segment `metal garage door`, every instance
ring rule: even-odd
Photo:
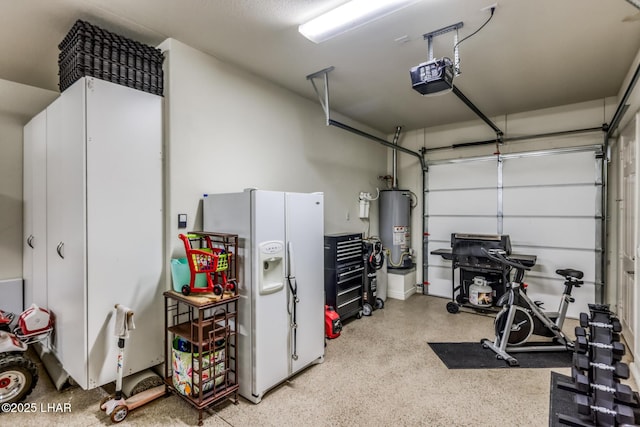
[[[585,147],[503,155],[496,157],[476,158],[437,162],[429,165],[427,197],[427,228],[429,235],[429,250],[450,247],[450,235],[456,233],[509,234],[514,253],[530,254],[538,256],[537,264],[525,279],[530,286],[529,291],[534,299],[543,301],[547,310],[556,310],[562,290],[562,278],[554,273],[557,268],[575,268],[585,272],[585,285],[574,292],[576,303],[571,305],[568,315],[575,318],[582,311],[588,311],[587,304],[602,300],[602,234],[603,216],[602,155],[600,146]],[[428,268],[429,294],[450,298],[452,293],[451,262],[429,254]]]

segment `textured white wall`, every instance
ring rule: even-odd
[[[23,127],[30,119],[46,107],[59,94],[55,92],[12,82],[0,79],[0,256],[0,279],[22,278],[23,222],[22,212],[23,206]]]
[[[22,135],[24,123],[21,117],[14,115],[0,113],[0,147],[2,151],[0,158],[0,279],[5,279],[22,277],[22,175]]]
[[[319,103],[311,101],[170,38],[159,46],[167,55],[165,66],[165,124],[166,210],[168,214],[167,245],[168,259],[183,254],[182,244],[178,238],[177,217],[180,212],[188,214],[188,230],[200,229],[202,222],[201,198],[204,193],[241,191],[246,188],[300,192],[325,192],[325,233],[342,232],[365,232],[367,223],[358,219],[358,197],[360,190],[375,193],[375,188],[382,185],[377,177],[386,173],[386,149],[380,145],[339,129],[325,126],[324,113]],[[372,234],[377,234],[377,207],[373,206],[371,213]]]

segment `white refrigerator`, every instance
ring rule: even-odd
[[[207,231],[233,233],[239,235],[239,292],[240,296],[238,312],[238,372],[239,394],[257,404],[266,392],[310,365],[324,361],[324,260],[323,193],[290,193],[249,189],[239,193],[209,194],[203,198],[203,229]]]

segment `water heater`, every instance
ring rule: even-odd
[[[388,268],[396,268],[403,269],[412,267],[412,259],[410,253],[411,238],[410,231],[411,192],[407,190],[392,189],[380,191],[379,204],[380,236],[383,247],[389,250],[388,262],[387,264]]]

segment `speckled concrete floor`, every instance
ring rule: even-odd
[[[448,370],[426,343],[474,341],[491,336],[493,318],[487,316],[463,312],[453,315],[446,313],[446,299],[415,295],[405,301],[387,299],[384,309],[375,311],[371,317],[347,321],[340,337],[327,343],[324,363],[312,366],[267,394],[258,406],[242,399],[237,406],[227,401],[204,413],[204,425],[209,426],[535,426],[548,426],[550,378],[551,369],[534,369]],[[46,373],[42,372],[37,388],[26,401],[36,403],[36,413],[0,413],[0,425],[15,426],[57,425],[64,426],[91,426],[110,425],[111,421],[98,407],[100,399],[108,393],[101,388],[85,391],[74,386],[58,393]],[[177,396],[170,395],[131,412],[120,425],[143,426],[164,426],[197,425],[198,412]],[[41,410],[55,403],[70,404],[70,412],[49,412]],[[576,322],[568,321],[564,331],[572,330]],[[553,370],[569,376],[571,370],[567,368]]]

